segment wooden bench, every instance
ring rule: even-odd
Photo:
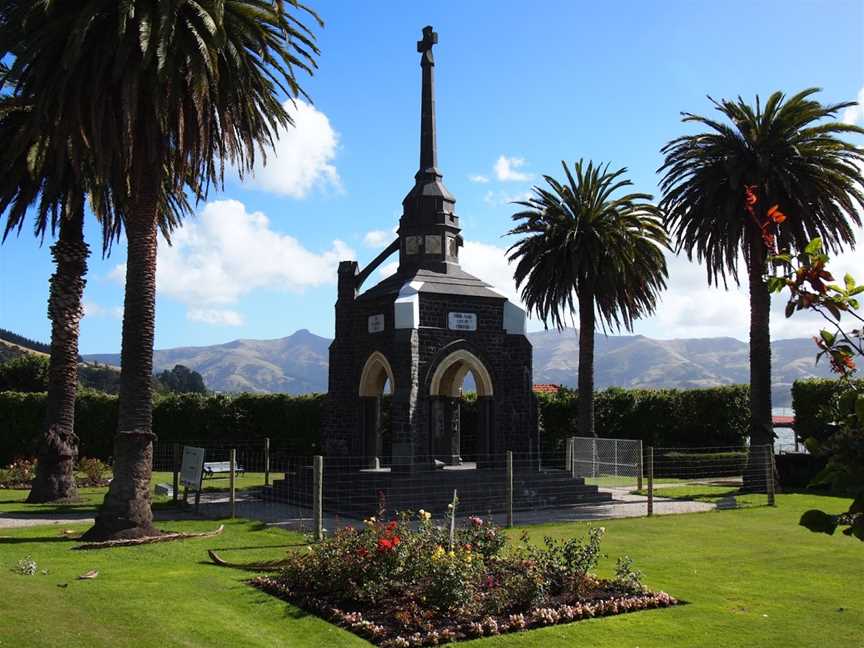
[[[203,466],[204,478],[211,478],[218,474],[230,474],[230,461],[221,461],[219,462],[205,462]],[[245,468],[239,465],[235,465],[235,475],[242,476],[245,472]]]

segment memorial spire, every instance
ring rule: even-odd
[[[421,104],[420,151],[419,169],[416,173],[414,186],[403,200],[403,212],[399,226],[400,269],[407,272],[421,268],[447,274],[458,267],[458,249],[462,242],[458,218],[455,213],[455,200],[444,185],[441,173],[437,166],[437,159],[435,87],[433,46],[438,43],[438,35],[430,25],[422,29],[422,39],[417,43],[422,73]]]

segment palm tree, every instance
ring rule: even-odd
[[[95,177],[109,188],[117,211],[122,214],[127,241],[126,281],[122,335],[118,429],[114,451],[114,478],[92,529],[86,534],[90,540],[154,535],[149,490],[153,448],[151,382],[155,313],[156,229],[171,216],[161,212],[160,194],[166,182],[175,196],[189,190],[198,199],[205,199],[211,186],[221,187],[226,162],[243,172],[252,170],[257,152],[263,156],[279,130],[293,122],[276,95],[280,91],[289,97],[306,96],[296,80],[298,70],[312,74],[318,52],[313,36],[297,15],[304,12],[320,24],[319,17],[297,0],[97,0],[85,2],[0,0],[0,59],[11,58],[9,74],[14,77],[16,91],[37,98],[35,109],[85,157],[91,158]]]
[[[711,101],[728,123],[684,112],[683,120],[706,128],[705,132],[675,138],[660,150],[666,157],[658,172],[663,173],[661,206],[672,234],[677,239],[676,250],[705,265],[709,284],[727,283],[729,278],[739,285],[739,256],[744,259],[749,280],[751,325],[750,330],[751,445],[765,446],[773,441],[771,392],[770,295],[765,278],[767,257],[777,249],[802,250],[811,239],[820,236],[830,252],[855,243],[853,224],[862,225],[858,209],[864,206],[861,169],[864,151],[837,137],[842,134],[864,134],[864,129],[834,121],[839,111],[855,102],[825,105],[810,97],[820,89],[811,87],[789,98],[777,91],[762,105],[757,95],[755,109],[741,99]]]
[[[668,238],[659,213],[648,194],[634,193],[613,197],[618,190],[633,184],[623,177],[627,170],[609,171],[609,165],[602,166],[580,160],[574,166],[575,176],[562,161],[567,181],[564,185],[549,176],[543,176],[549,188],[534,187],[532,198],[515,203],[527,208],[511,217],[520,224],[507,233],[524,237],[508,249],[509,260],[517,262],[514,277],[529,312],[537,315],[548,328],[550,322],[560,330],[565,327],[567,314],[572,316],[578,304],[579,321],[578,430],[582,436],[594,436],[593,392],[594,342],[595,321],[598,316],[603,327],[632,330],[634,320],[653,312],[660,292],[664,289],[667,272],[663,249],[668,247]]]
[[[6,213],[7,217],[2,239],[4,243],[10,233],[20,234],[29,208],[35,206],[33,228],[35,235],[43,241],[48,232],[60,236],[51,249],[57,269],[50,279],[48,315],[52,325],[44,431],[40,441],[37,471],[27,501],[31,503],[73,499],[77,496],[74,467],[78,451],[74,422],[78,377],[78,340],[89,248],[84,239],[85,197],[90,197],[90,204],[102,227],[102,252],[107,255],[120,230],[110,196],[105,187],[93,182],[86,161],[70,159],[66,145],[45,135],[51,128],[41,123],[32,109],[33,101],[9,96],[0,98],[0,141],[5,142],[0,157],[0,214]],[[184,214],[191,211],[184,195],[174,196],[162,193],[167,212]],[[173,224],[169,222],[165,224],[166,236]]]
[[[77,494],[74,471],[77,454],[77,438],[74,432],[74,412],[77,384],[79,323],[83,313],[82,301],[89,250],[83,235],[84,209],[84,184],[76,166],[71,163],[62,146],[52,149],[52,140],[47,137],[30,137],[28,123],[32,118],[31,104],[14,98],[3,98],[0,102],[0,141],[5,142],[0,158],[0,214],[7,213],[3,242],[11,232],[21,230],[29,207],[36,205],[34,233],[43,240],[47,230],[59,231],[59,240],[50,248],[57,268],[50,281],[48,313],[52,328],[48,376],[47,404],[43,435],[40,441],[37,470],[27,502],[42,502],[75,498]]]

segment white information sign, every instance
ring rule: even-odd
[[[477,331],[477,313],[448,312],[448,328],[454,330]]]
[[[383,313],[379,314],[372,315],[368,317],[368,333],[376,333],[383,332],[385,328],[385,318]]]
[[[184,446],[181,469],[180,479],[180,483],[185,486],[196,490],[200,488],[202,477],[205,454],[205,449],[197,447]]]

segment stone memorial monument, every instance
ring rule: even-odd
[[[476,450],[479,468],[492,456],[511,450],[524,454],[537,449],[536,408],[532,391],[532,347],[525,334],[525,312],[459,266],[463,243],[454,197],[447,191],[439,168],[436,141],[435,87],[433,47],[438,37],[431,27],[426,27],[417,45],[422,73],[420,161],[414,184],[403,200],[397,238],[362,271],[354,261],[343,261],[339,267],[335,339],[330,348],[329,401],[325,411],[322,440],[327,455],[360,457],[367,467],[385,461],[380,428],[382,392],[388,380],[392,396],[390,416],[392,448],[385,462],[395,470],[433,468],[435,460],[452,465],[461,462],[459,403],[463,379],[471,371],[477,393],[479,413]],[[398,272],[361,293],[362,286],[379,265],[398,252]]]

